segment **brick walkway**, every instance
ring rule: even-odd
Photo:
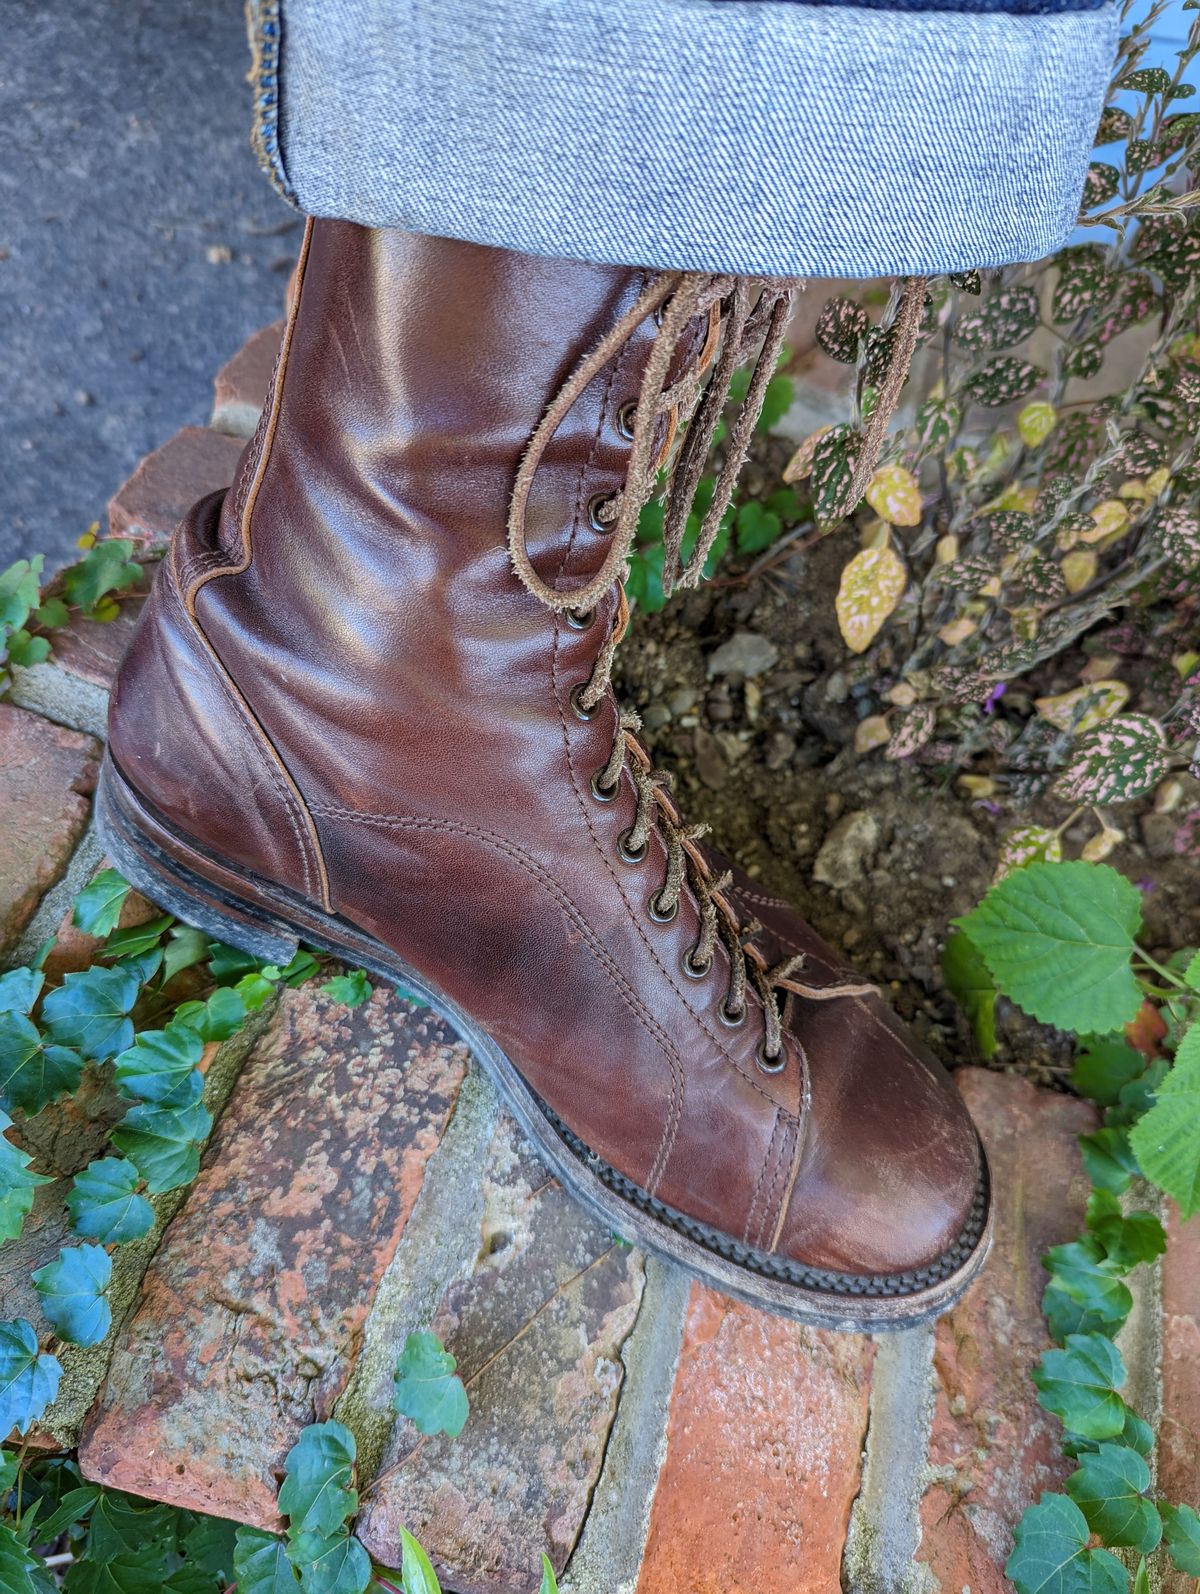
[[[78,1443],[86,1476],[198,1510],[272,1527],[279,1468],[300,1427],[335,1415],[357,1434],[364,1505],[358,1531],[379,1562],[397,1564],[401,1523],[419,1536],[455,1594],[528,1594],[544,1547],[574,1594],[996,1594],[1019,1512],[1063,1476],[1054,1423],[1035,1404],[1028,1371],[1047,1341],[1039,1311],[1044,1249],[1077,1233],[1085,1194],[1075,1140],[1096,1122],[1088,1105],[975,1067],[956,1076],[988,1146],[1000,1199],[996,1252],[969,1296],[938,1324],[879,1340],[809,1330],[732,1303],[610,1239],[541,1168],[456,1039],[437,1018],[382,989],[354,1012],[303,988],[210,1060],[207,1094],[218,1120],[196,1185],[159,1201],[156,1231],[116,1257],[113,1330],[104,1346],[66,1353],[63,1389],[40,1434],[44,1442]],[[87,821],[108,685],[134,616],[107,626],[83,623],[57,641],[54,661],[16,673],[15,706],[0,705],[0,942],[16,961],[62,924],[72,896],[100,861]],[[1200,1420],[1200,1239],[1178,1238],[1158,1272],[1140,1269],[1139,1301],[1122,1338],[1134,1402],[1160,1428],[1160,1478],[1175,1493],[1194,1493]],[[216,431],[186,430],[145,461],[110,507],[114,528],[159,539],[191,498],[226,482],[266,385],[277,329],[265,329],[217,378]],[[424,1440],[390,1413],[391,1371],[408,1331],[432,1326],[459,1360],[472,1412],[460,1438]],[[61,1189],[48,1186],[21,1240],[0,1250],[5,1315],[37,1316],[27,1276],[62,1243]],[[44,1112],[36,1130],[84,1166],[110,1121],[102,1092]],[[86,961],[88,946],[72,931],[53,954],[58,969]]]

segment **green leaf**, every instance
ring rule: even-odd
[[[1126,1406],[1117,1391],[1125,1381],[1126,1371],[1120,1353],[1111,1341],[1099,1333],[1069,1335],[1065,1349],[1046,1350],[1032,1376],[1043,1407],[1059,1417],[1070,1431],[1086,1438],[1103,1439],[1115,1437],[1124,1427]]]
[[[462,1379],[456,1375],[456,1358],[445,1350],[439,1338],[430,1332],[409,1333],[395,1370],[394,1405],[396,1410],[410,1419],[423,1435],[444,1433],[453,1438],[461,1432],[468,1415],[468,1402]]]
[[[321,992],[333,1000],[355,1009],[368,1000],[372,993],[372,987],[365,972],[360,969],[355,969],[343,974],[333,976],[320,987]]]
[[[1146,1068],[1146,1059],[1119,1036],[1106,1036],[1092,1039],[1076,1059],[1071,1076],[1071,1084],[1077,1092],[1103,1106],[1111,1106],[1117,1102],[1123,1087],[1139,1077]]]
[[[111,1325],[111,1311],[105,1295],[112,1273],[111,1258],[102,1247],[90,1244],[61,1248],[58,1259],[34,1271],[32,1278],[39,1295],[43,1312],[60,1337],[70,1343],[82,1346],[97,1344],[104,1339]]]
[[[112,1144],[133,1162],[151,1194],[163,1193],[190,1183],[198,1172],[201,1146],[211,1132],[212,1116],[200,1103],[178,1110],[147,1104],[138,1104],[132,1108],[111,1136]]]
[[[73,922],[76,927],[97,938],[105,938],[116,929],[122,908],[131,887],[116,870],[109,868],[100,872],[80,893],[74,903]]]
[[[666,599],[662,580],[665,554],[661,543],[648,547],[635,549],[630,558],[626,592],[629,600],[646,613],[657,613],[665,607]]]
[[[194,1029],[204,1042],[222,1041],[237,1033],[245,1022],[247,1011],[245,1003],[235,986],[219,986],[204,1003],[190,1002],[182,1005],[175,1011],[173,1023],[182,1024]]]
[[[57,1587],[51,1575],[21,1540],[8,1522],[0,1522],[0,1588],[7,1594],[56,1594]]]
[[[1132,1153],[1127,1132],[1122,1128],[1106,1127],[1079,1139],[1085,1170],[1094,1185],[1118,1195],[1123,1194],[1138,1171],[1137,1162]]]
[[[0,1110],[0,1243],[17,1238],[21,1231],[25,1218],[32,1208],[35,1192],[38,1186],[52,1182],[49,1178],[31,1171],[31,1157],[7,1138],[5,1132],[12,1122],[4,1112]]]
[[[85,1484],[63,1494],[50,1515],[37,1521],[36,1543],[51,1544],[68,1528],[82,1523],[93,1509],[102,1492],[98,1485]]]
[[[61,986],[44,997],[42,1012],[43,1019],[56,1043],[81,1052],[87,1059],[104,1060],[129,1047],[133,1040],[133,1026],[128,1016],[136,1001],[140,987],[138,979],[127,971],[94,966],[83,971],[69,973]]]
[[[1117,1269],[1094,1238],[1088,1237],[1078,1241],[1053,1247],[1042,1260],[1061,1289],[1100,1319],[1103,1324],[1112,1325],[1108,1332],[1114,1333],[1132,1309],[1132,1295],[1118,1275]]]
[[[1174,1063],[1157,1091],[1154,1105],[1129,1131],[1130,1146],[1144,1175],[1177,1202],[1185,1219],[1200,1210],[1200,1025],[1195,1025],[1185,1034],[1177,1050]]]
[[[794,394],[794,383],[790,377],[777,373],[767,383],[760,414],[756,424],[756,432],[767,433],[774,429],[784,417],[792,405]]]
[[[559,1594],[558,1586],[553,1567],[546,1553],[542,1551],[542,1577],[539,1587],[538,1594]]]
[[[42,635],[32,635],[22,628],[8,637],[7,650],[9,662],[14,665],[25,668],[44,662],[50,655],[51,647],[49,639]]]
[[[179,1550],[185,1557],[188,1564],[205,1573],[223,1589],[232,1581],[234,1573],[233,1561],[237,1523],[219,1518],[197,1514],[185,1530],[182,1525],[185,1518],[180,1518]]]
[[[401,1577],[405,1594],[442,1594],[441,1587],[427,1555],[419,1543],[405,1528],[401,1527],[402,1551]]]
[[[1010,356],[997,356],[984,364],[964,382],[962,391],[976,403],[985,407],[998,407],[1027,396],[1047,376],[1045,371],[1025,360]]]
[[[0,1107],[7,1109],[18,1108],[29,1117],[36,1116],[43,1108],[61,1096],[78,1088],[84,1067],[83,1059],[78,1052],[59,1045],[46,1045],[35,1024],[20,1012],[0,1012]]]
[[[1166,1236],[1160,1219],[1151,1212],[1135,1212],[1126,1216],[1122,1211],[1117,1197],[1103,1188],[1094,1189],[1088,1203],[1087,1226],[1109,1260],[1119,1271],[1127,1271],[1140,1263],[1151,1262],[1164,1253],[1166,1248]]]
[[[1094,1310],[1066,1291],[1058,1281],[1051,1279],[1044,1292],[1041,1305],[1053,1340],[1061,1345],[1072,1335],[1100,1332],[1111,1338],[1120,1326],[1120,1320],[1114,1322],[1105,1312]]]
[[[344,1531],[326,1539],[309,1531],[301,1535],[289,1545],[288,1555],[293,1564],[299,1569],[301,1585],[306,1594],[364,1594],[373,1578],[370,1560],[360,1542]]]
[[[967,935],[960,931],[948,937],[942,953],[942,968],[948,989],[962,1008],[971,1025],[979,1052],[985,1060],[994,1056],[997,1048],[995,1012],[997,990],[983,959]]]
[[[70,617],[68,608],[61,599],[52,597],[42,602],[33,613],[38,624],[48,629],[60,628],[68,623]]]
[[[778,539],[782,530],[782,523],[778,515],[766,510],[757,501],[751,500],[741,506],[736,515],[736,543],[739,554],[752,555],[768,548]]]
[[[1200,1577],[1200,1515],[1187,1503],[1176,1506],[1163,1502],[1160,1507],[1164,1528],[1164,1543],[1173,1564],[1180,1571],[1191,1576]]]
[[[960,316],[953,335],[955,342],[970,352],[991,352],[1009,347],[1025,339],[1036,329],[1039,318],[1038,299],[1034,289],[1019,285],[1008,285],[993,293],[976,309]]]
[[[1134,1450],[1118,1444],[1104,1443],[1095,1454],[1082,1457],[1080,1468],[1065,1481],[1066,1491],[1082,1511],[1090,1528],[1109,1546],[1134,1548],[1143,1554],[1153,1553],[1162,1535],[1163,1525],[1155,1505],[1143,1497],[1151,1484],[1149,1467],[1143,1457]]]
[[[18,560],[0,573],[0,627],[15,629],[24,625],[32,608],[38,603],[39,585],[45,558],[39,554],[31,560]]]
[[[294,1594],[298,1586],[298,1576],[288,1559],[285,1541],[277,1536],[253,1528],[239,1526],[237,1530],[234,1565],[238,1594]]]
[[[154,1225],[154,1210],[148,1201],[135,1191],[141,1177],[133,1163],[125,1159],[105,1158],[93,1162],[76,1175],[66,1201],[75,1235],[106,1245],[119,1245],[143,1237]]]
[[[157,947],[162,936],[175,921],[172,915],[164,914],[141,924],[113,931],[106,941],[102,955],[106,957],[132,959]]]
[[[163,984],[167,982],[180,972],[204,960],[208,953],[209,942],[204,933],[189,926],[176,923],[172,926],[163,959]]]
[[[90,609],[107,593],[128,588],[140,579],[140,566],[130,561],[135,546],[129,539],[105,539],[96,543],[79,563],[63,572],[64,589],[68,603]]]
[[[285,1460],[285,1480],[279,1494],[279,1509],[289,1520],[289,1538],[307,1531],[326,1538],[334,1537],[357,1508],[357,1494],[352,1485],[356,1450],[354,1435],[341,1424],[332,1421],[307,1426]]]
[[[241,999],[247,1011],[251,1013],[259,1011],[275,992],[275,985],[259,972],[255,971],[246,974],[236,982],[234,988]]]
[[[204,1041],[196,1030],[185,1024],[170,1023],[166,1029],[140,1032],[132,1046],[117,1057],[114,1066],[116,1082],[129,1094],[144,1101],[159,1102],[176,1090],[188,1075],[195,1070],[203,1055]]]
[[[7,1434],[14,1428],[23,1435],[39,1419],[56,1396],[62,1369],[55,1356],[39,1353],[37,1336],[32,1326],[23,1319],[0,1323],[0,1433]]]
[[[1141,919],[1141,895],[1129,881],[1108,866],[1079,862],[1034,863],[1010,873],[990,889],[979,907],[955,924],[971,938],[1000,989],[1038,1020],[1078,1033],[1113,1032],[1135,1017],[1143,1000],[1129,963]]]
[[[158,1557],[157,1562],[151,1561],[139,1552],[127,1552],[101,1562],[88,1558],[74,1562],[68,1571],[64,1584],[67,1594],[163,1594],[166,1581],[164,1557]]]
[[[1162,727],[1147,715],[1127,714],[1111,717],[1077,737],[1066,765],[1054,781],[1052,792],[1065,802],[1096,805],[1137,800],[1152,791],[1170,770],[1170,754]],[[1096,1023],[1092,1027],[1097,1029],[1114,1027]]]
[[[216,941],[209,941],[209,969],[215,981],[224,983],[245,973],[259,971],[263,966],[260,960],[249,954]]]
[[[0,1014],[13,1012],[27,1015],[31,1012],[43,985],[44,975],[39,968],[17,967],[0,976]]]
[[[128,1554],[150,1555],[174,1547],[177,1535],[176,1514],[172,1507],[145,1502],[115,1490],[103,1490],[92,1514],[86,1549],[87,1556],[98,1562]]]
[[[1149,1457],[1155,1449],[1156,1437],[1150,1425],[1135,1412],[1127,1406],[1125,1424],[1118,1438],[1121,1444],[1134,1450],[1144,1457]],[[1062,1449],[1067,1456],[1078,1457],[1096,1452],[1100,1447],[1101,1441],[1086,1440],[1073,1436],[1064,1436]]]
[[[1183,975],[1185,982],[1192,990],[1200,992],[1200,950],[1191,959]],[[1,989],[4,981],[0,980]]]
[[[1067,1496],[1044,1492],[1038,1505],[1026,1509],[1014,1531],[1015,1545],[1004,1570],[1020,1594],[1129,1594],[1129,1574],[1120,1562],[1106,1550],[1088,1548],[1089,1527],[1078,1506]]]

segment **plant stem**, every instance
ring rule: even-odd
[[[1140,959],[1178,991],[1189,992],[1190,988],[1183,979],[1176,975],[1173,971],[1159,963],[1143,948],[1135,942],[1134,950]]]

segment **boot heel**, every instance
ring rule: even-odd
[[[284,967],[298,948],[298,937],[291,928],[265,910],[212,881],[173,854],[188,850],[179,837],[172,837],[172,853],[154,839],[154,831],[163,834],[162,825],[147,812],[106,751],[102,764],[96,796],[96,825],[106,852],[121,875],[144,896],[189,924],[251,956]],[[197,852],[196,864],[204,863]]]

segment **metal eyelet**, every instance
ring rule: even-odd
[[[647,907],[649,915],[654,922],[664,924],[672,922],[676,918],[678,911],[678,897],[669,912],[663,911],[659,905],[661,892],[653,892],[648,900]]]
[[[786,1066],[787,1060],[786,1050],[782,1047],[775,1058],[771,1058],[766,1052],[764,1046],[760,1046],[755,1053],[755,1063],[764,1074],[772,1075],[782,1072]]]
[[[596,717],[600,708],[599,702],[590,708],[584,706],[581,701],[581,697],[588,683],[581,682],[572,689],[569,698],[571,708],[576,717],[582,721],[590,721]]]
[[[694,945],[685,951],[681,959],[681,964],[684,974],[689,978],[695,980],[704,980],[712,970],[713,962],[711,957],[705,962],[698,961],[695,956],[698,948]]]
[[[610,493],[601,493],[593,496],[589,501],[587,508],[588,520],[593,530],[603,535],[610,535],[615,528],[615,521],[607,522],[600,518],[600,510],[611,504],[614,495]]]
[[[727,1001],[723,1001],[718,1010],[719,1019],[724,1026],[730,1028],[737,1028],[745,1021],[747,1008],[745,1004],[736,1012],[730,1010]]]
[[[631,833],[628,829],[622,832],[617,842],[617,848],[618,856],[625,862],[631,864],[639,864],[646,858],[648,851],[648,841],[643,841],[640,850],[634,850],[629,846],[628,839]]]
[[[594,607],[584,611],[579,611],[575,609],[569,609],[565,611],[565,620],[568,627],[573,630],[580,631],[585,631],[591,627],[595,620],[597,611]]]
[[[632,441],[634,434],[634,427],[638,405],[636,401],[631,401],[622,405],[616,414],[616,429],[619,436],[626,441]]]
[[[604,786],[600,780],[605,771],[601,770],[592,776],[590,784],[591,794],[596,801],[602,803],[611,803],[619,793],[619,782],[615,782],[610,786]]]

